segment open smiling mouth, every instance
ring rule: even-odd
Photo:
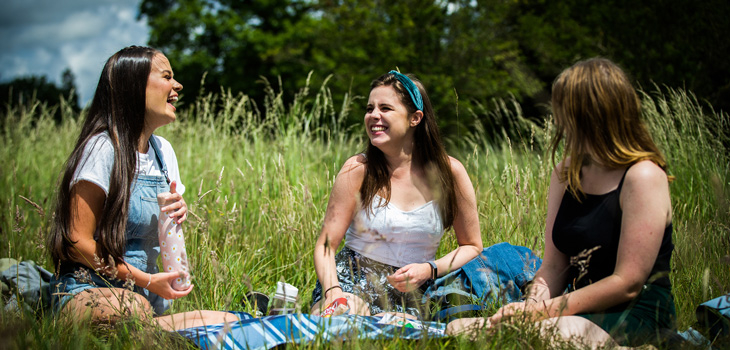
[[[370,128],[371,132],[375,132],[384,131],[387,129],[386,127],[381,125],[376,125],[378,126],[373,126]]]
[[[174,111],[175,109],[176,111],[175,105],[174,107],[173,103],[177,102],[178,98],[178,96],[172,96],[167,99],[167,103],[170,104]]]

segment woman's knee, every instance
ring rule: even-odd
[[[616,346],[614,341],[610,335],[596,324],[585,318],[578,316],[564,316],[549,319],[540,322],[541,332],[549,334],[559,334],[562,339],[569,340],[577,340],[592,348],[599,347],[609,344]]]

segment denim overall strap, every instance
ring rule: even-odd
[[[157,201],[157,195],[170,190],[163,176],[137,174],[131,189],[126,235],[126,251],[124,255],[125,262],[149,274],[154,274],[158,272],[157,262],[160,252],[158,233],[158,225],[159,207]],[[165,300],[145,289],[136,287],[135,292],[142,294],[148,299],[156,314],[161,314],[170,305]]]
[[[164,176],[167,183],[169,185],[171,181],[170,181],[166,165],[162,156],[162,153],[158,144],[158,142],[156,138],[152,135],[149,142],[153,149],[156,157],[160,165],[161,171]]]
[[[149,142],[160,165],[161,171],[165,176],[137,174],[130,190],[130,201],[126,235],[127,243],[125,257],[125,261],[141,270],[151,274],[158,273],[157,260],[160,253],[158,233],[158,223],[159,207],[157,203],[157,194],[169,191],[170,180],[167,173],[167,169],[157,140],[152,136]],[[147,297],[156,314],[160,314],[169,307],[169,302],[145,289],[136,292]]]

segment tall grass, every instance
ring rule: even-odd
[[[283,100],[281,92],[267,83],[265,104],[259,107],[245,95],[234,95],[224,90],[206,94],[178,111],[178,121],[157,131],[175,146],[190,214],[184,227],[195,287],[190,295],[174,303],[172,312],[200,309],[249,311],[239,301],[250,289],[272,294],[277,281],[283,280],[299,287],[305,311],[316,279],[312,259],[313,245],[318,235],[333,180],[344,160],[363,149],[365,140],[357,130],[362,127],[344,125],[349,113],[361,114],[358,98],[346,95],[344,105],[333,106],[330,91],[324,86],[314,91],[307,85],[289,102]],[[669,161],[671,174],[677,177],[671,186],[675,226],[672,281],[678,309],[680,330],[694,325],[694,308],[705,300],[730,291],[730,204],[728,195],[730,163],[727,115],[703,107],[692,95],[679,90],[656,91],[644,95],[644,114],[656,139]],[[547,192],[552,163],[545,149],[553,130],[548,122],[544,128],[525,121],[518,104],[508,101],[490,101],[473,112],[486,122],[472,126],[469,134],[457,137],[446,135],[451,154],[462,161],[470,175],[477,194],[482,235],[485,245],[506,241],[542,251]],[[0,256],[34,261],[52,270],[43,242],[48,227],[54,195],[60,171],[78,136],[82,118],[65,105],[49,106],[32,101],[26,105],[7,108],[1,121],[0,183]],[[149,331],[130,320],[111,327],[68,326],[49,315],[0,311],[0,335],[10,347],[66,347],[143,348],[158,344],[188,346],[183,342],[170,342],[174,337]],[[534,347],[545,348],[552,346],[529,330],[514,328],[481,338],[481,345],[510,348]],[[475,346],[464,338],[442,340],[333,343],[333,347],[351,346],[363,348],[386,346],[444,348]],[[488,142],[495,135],[485,126],[490,119],[509,120],[511,128],[497,145]],[[457,246],[452,232],[447,234],[439,250],[439,256]],[[54,108],[61,108],[64,116],[60,125],[52,120]]]

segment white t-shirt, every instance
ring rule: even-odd
[[[78,182],[83,180],[88,181],[97,185],[108,195],[111,172],[114,160],[114,149],[110,138],[107,132],[103,132],[92,137],[86,145],[82,157],[81,161],[75,172],[70,185],[71,187]],[[186,188],[180,180],[179,169],[175,153],[170,143],[162,137],[152,135],[157,141],[162,153],[162,157],[166,164],[170,181],[177,181],[177,192],[182,195]],[[150,145],[147,154],[137,153],[138,161],[136,172],[138,174],[163,176],[160,165],[156,158],[153,147]]]

